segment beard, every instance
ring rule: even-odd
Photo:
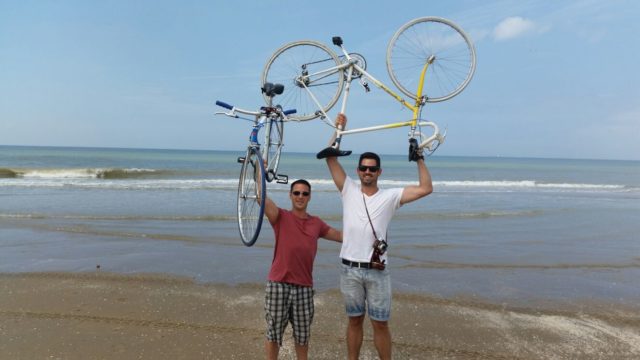
[[[360,178],[362,184],[365,185],[375,185],[376,181],[376,179],[374,176],[370,175],[361,175]]]

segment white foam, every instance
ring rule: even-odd
[[[32,170],[27,170],[19,173],[21,178],[28,179],[48,179],[79,178],[97,178],[97,171],[92,169],[34,169]]]
[[[92,178],[66,178],[62,177],[58,179],[51,178],[41,179],[34,178],[32,179],[4,179],[0,180],[0,187],[50,188],[74,187],[81,188],[104,189],[135,190],[156,190],[175,189],[179,190],[202,189],[236,189],[238,184],[237,179],[201,179],[197,180],[181,179],[120,180],[107,180]]]
[[[17,170],[18,178],[29,179],[88,179],[101,177],[110,172],[120,172],[124,174],[131,173],[131,174],[150,173],[157,172],[153,169],[139,168],[129,168],[125,169],[111,168],[57,168],[55,169],[27,169]]]
[[[101,175],[114,169],[39,169],[22,171],[19,177],[0,179],[0,187],[30,187],[53,188],[67,187],[121,189],[237,189],[238,180],[233,178],[195,179],[118,177],[114,178],[105,178]],[[627,188],[623,185],[611,184],[563,183],[542,183],[531,180],[510,181],[478,180],[476,181],[434,181],[434,187],[440,191],[459,191],[463,190],[476,191],[533,191],[542,190],[559,191],[596,191],[629,192],[640,191],[636,188]],[[332,191],[336,189],[332,179],[327,178],[308,179],[316,191]],[[402,180],[386,179],[379,182],[382,188],[401,187],[419,184],[416,180]],[[116,171],[134,173],[154,173],[154,169],[130,168]],[[288,190],[288,186],[272,183],[269,188],[276,191],[281,190]],[[290,184],[296,178],[290,178]]]

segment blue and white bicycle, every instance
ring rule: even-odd
[[[229,110],[228,112],[216,112],[216,115],[221,115],[248,120],[253,122],[246,153],[244,157],[240,157],[236,160],[242,164],[239,180],[237,199],[237,219],[242,242],[247,246],[252,246],[257,240],[262,224],[264,213],[264,200],[266,196],[266,182],[288,183],[288,175],[278,174],[278,168],[283,145],[284,123],[289,120],[288,115],[296,113],[296,109],[284,110],[278,105],[273,106],[273,97],[283,93],[284,86],[280,84],[265,83],[262,87],[262,92],[267,100],[267,105],[256,111],[245,110],[217,100],[215,104]],[[253,118],[245,118],[239,115],[247,115]]]

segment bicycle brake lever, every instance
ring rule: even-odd
[[[231,117],[238,118],[238,115],[233,112],[215,112],[214,115],[223,115]]]

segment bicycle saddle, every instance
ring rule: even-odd
[[[343,156],[347,156],[351,154],[353,152],[350,150],[340,150],[331,146],[330,146],[326,148],[317,153],[316,157],[318,158],[316,159],[321,159],[329,157]]]
[[[265,83],[261,89],[264,94],[269,97],[274,97],[275,95],[279,95],[283,93],[284,89],[284,85],[280,84],[276,84],[268,83],[269,82]]]

